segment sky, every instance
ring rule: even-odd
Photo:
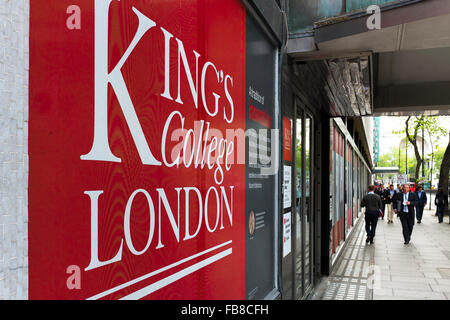
[[[405,121],[407,117],[380,117],[380,139],[379,143],[380,147],[380,156],[389,152],[391,147],[398,147],[400,143],[401,137],[400,135],[392,134],[393,130],[403,130],[405,126]],[[439,122],[442,127],[447,128],[447,131],[450,130],[450,116],[439,116]],[[448,143],[448,135],[439,137],[437,145],[446,147]],[[425,153],[431,152],[431,148],[429,151],[425,147]]]

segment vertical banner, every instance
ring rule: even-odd
[[[29,299],[245,299],[245,187],[246,161],[241,161],[246,143],[239,143],[238,134],[245,132],[246,120],[246,55],[246,11],[239,0],[181,1],[136,0],[89,0],[67,1],[32,0],[31,4],[30,33],[29,198]],[[267,96],[267,104],[273,106],[273,96]],[[255,207],[256,214],[263,211]]]
[[[275,88],[275,66],[276,50],[267,37],[251,17],[247,14],[247,61],[246,68],[247,98],[247,119],[246,123],[247,133],[247,147],[248,160],[246,166],[246,229],[246,299],[263,299],[274,287],[274,263],[275,227],[274,222],[275,218],[274,207],[276,197],[275,193],[275,174],[267,174],[261,170],[277,164],[271,162],[271,146],[276,142],[272,141],[271,130],[274,126]]]
[[[283,117],[283,129],[284,127],[283,136],[283,160],[286,161],[292,161],[292,120],[286,117]]]

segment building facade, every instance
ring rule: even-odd
[[[361,214],[360,201],[371,179],[373,164],[373,62],[371,54],[328,57],[302,58],[287,44],[305,30],[310,37],[314,26],[297,22],[304,18],[298,1],[244,1],[236,0],[171,2],[147,1],[79,0],[75,6],[62,1],[3,1],[0,6],[2,48],[0,58],[1,137],[0,276],[0,299],[305,299],[312,293],[321,277],[329,275]]]

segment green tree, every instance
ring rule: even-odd
[[[378,167],[393,167],[398,165],[398,158],[397,156],[398,152],[398,148],[390,148],[390,150],[388,152],[381,155],[379,157],[377,164]]]
[[[384,153],[379,156],[379,160],[377,163],[377,167],[398,167],[400,173],[406,173],[406,162],[408,166],[408,172],[414,171],[416,164],[416,159],[414,154],[408,153],[407,162],[406,159],[405,150],[398,147],[391,147],[388,151]],[[384,178],[388,178],[392,179],[395,174],[391,174],[387,175],[377,175],[375,180],[379,180]]]
[[[415,164],[412,171],[416,172],[415,173],[414,178],[419,181],[420,176],[419,174],[421,166],[425,165],[424,164],[424,159],[422,159],[421,153],[419,149],[419,141],[421,144],[424,139],[420,134],[423,132],[427,132],[431,140],[439,135],[446,134],[446,129],[440,126],[439,125],[437,116],[422,116],[417,117],[417,116],[414,117],[408,116],[405,122],[405,129],[398,131],[392,131],[396,134],[405,135],[408,142],[412,145],[414,150]]]

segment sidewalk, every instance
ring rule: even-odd
[[[438,223],[433,211],[425,210],[423,219],[421,224],[415,224],[410,244],[403,245],[402,229],[399,219],[395,218],[393,224],[388,224],[384,221],[378,224],[374,246],[374,264],[380,268],[381,288],[373,290],[373,299],[450,299],[450,227],[447,216],[442,224]]]
[[[363,219],[356,227],[357,229],[349,241],[332,275],[322,282],[313,298],[313,299],[336,300],[343,299],[388,300],[434,299],[445,300],[450,299],[450,231],[449,218],[445,216],[443,224],[438,223],[433,211],[425,210],[423,219],[421,224],[415,224],[410,244],[404,245],[400,220],[395,217],[393,224],[387,224],[386,220],[379,220],[373,245],[367,245]],[[368,288],[367,283],[374,281],[373,289]]]

